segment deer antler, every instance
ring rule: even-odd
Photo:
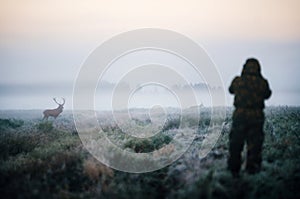
[[[61,105],[63,106],[65,103],[65,98],[61,98],[63,99],[63,103]]]
[[[56,98],[53,98],[53,100],[54,100],[56,104],[60,105],[56,100]]]
[[[56,98],[53,98],[53,99],[55,102],[56,103],[59,105],[63,106],[65,103],[65,98],[61,98],[63,99],[63,103],[61,103],[61,104],[57,102]]]

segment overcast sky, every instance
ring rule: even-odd
[[[300,0],[229,0],[225,1],[219,0],[163,0],[149,0],[142,1],[138,0],[114,1],[94,0],[2,0],[0,4],[0,109],[22,108],[31,109],[41,109],[53,105],[52,96],[67,96],[66,108],[71,108],[71,102],[72,86],[83,62],[94,49],[106,40],[117,34],[139,28],[160,28],[172,30],[187,36],[195,41],[205,49],[220,71],[226,90],[234,76],[240,74],[242,66],[248,57],[257,57],[261,62],[263,75],[268,79],[274,94],[268,104],[273,105],[300,105],[300,85],[298,80],[300,73],[300,16],[299,12]],[[230,104],[233,97],[228,96]]]

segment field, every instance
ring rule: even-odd
[[[300,131],[300,107],[270,107],[265,110],[266,120],[264,128],[265,132],[265,139],[263,153],[262,171],[254,175],[249,175],[242,171],[240,178],[233,178],[226,168],[226,162],[228,155],[228,136],[230,128],[232,108],[226,108],[226,118],[222,125],[214,128],[221,128],[222,132],[217,142],[205,158],[199,156],[201,145],[209,129],[210,119],[209,110],[202,108],[200,122],[195,121],[194,115],[187,115],[187,120],[182,121],[183,131],[191,129],[197,130],[197,134],[192,144],[184,155],[172,164],[157,171],[144,173],[130,173],[114,170],[100,163],[86,150],[81,141],[74,124],[72,113],[68,111],[63,112],[56,120],[42,121],[42,115],[40,110],[14,110],[0,111],[0,194],[2,198],[205,198],[292,198],[300,198]],[[151,139],[132,139],[122,135],[121,130],[114,124],[110,123],[106,116],[107,112],[100,112],[99,116],[105,131],[111,139],[115,139],[119,146],[126,150],[137,153],[147,153],[158,149],[168,144],[172,141],[174,133],[180,131],[179,122],[174,113],[163,127],[160,134]],[[134,122],[144,126],[152,121],[146,118],[133,118]],[[123,136],[117,140],[115,136]],[[168,156],[168,151],[163,152]]]

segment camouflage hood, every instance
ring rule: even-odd
[[[242,74],[242,76],[246,75],[250,75],[261,76],[261,70],[260,65],[258,61],[259,60],[253,59],[255,58],[251,58],[247,60],[243,67]]]

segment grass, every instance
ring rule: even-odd
[[[208,198],[300,198],[299,184],[300,180],[300,131],[300,107],[272,107],[266,109],[265,138],[263,154],[262,172],[251,176],[241,171],[241,177],[237,179],[233,178],[226,168],[226,162],[228,155],[228,135],[231,123],[230,110],[224,123],[221,136],[215,146],[205,158],[200,159],[198,155],[202,140],[200,138],[205,137],[205,130],[209,126],[210,118],[209,112],[203,112],[199,123],[190,115],[180,122],[184,128],[192,128],[199,127],[197,138],[183,156],[171,165],[157,171],[140,174],[127,173],[114,170],[100,163],[89,154],[83,146],[77,134],[70,114],[63,115],[55,120],[44,122],[35,116],[22,120],[22,115],[16,115],[17,119],[5,117],[5,113],[1,111],[0,128],[0,193],[2,198]],[[139,139],[125,135],[118,127],[108,124],[104,129],[109,137],[119,141],[118,145],[137,153],[154,151],[170,143],[174,132],[180,128],[178,114],[173,117],[169,117],[161,132],[149,138]],[[148,125],[152,121],[134,118],[141,125]]]

